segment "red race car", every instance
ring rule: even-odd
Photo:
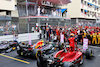
[[[83,64],[84,59],[83,55],[85,54],[87,58],[89,58],[93,55],[91,51],[87,49],[86,52],[82,52],[82,50],[77,47],[76,46],[74,52],[71,47],[64,47],[64,49],[57,52],[54,56],[52,55],[49,56],[45,55],[39,56],[37,60],[37,66],[40,67],[60,67],[58,66],[63,67],[78,67],[82,64]]]

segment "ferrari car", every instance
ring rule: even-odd
[[[61,48],[60,44],[59,46],[57,46],[52,43],[46,42],[43,40],[41,40],[36,43],[37,44],[31,45],[23,43],[20,43],[17,47],[17,52],[21,57],[21,55],[24,56],[30,56],[36,59],[37,59],[38,55],[41,54],[45,54],[43,53],[48,54],[55,52],[56,50],[60,50],[58,49]],[[58,47],[59,47],[59,48],[58,48]]]
[[[83,52],[81,48],[80,50],[77,46],[75,50],[76,51],[72,51],[72,48],[67,46],[68,47],[64,47],[64,49],[57,52],[54,56],[52,55],[49,56],[44,54],[45,55],[40,55],[37,59],[37,66],[40,67],[60,67],[58,66],[63,67],[79,67],[82,63],[83,65],[84,57],[83,57],[85,54],[86,58],[90,58],[92,58],[90,57],[94,54],[90,51],[92,50],[87,49],[86,52]]]

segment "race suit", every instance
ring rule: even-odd
[[[75,49],[75,37],[71,37],[68,39],[69,43],[69,44],[72,49],[73,52]]]
[[[97,44],[97,33],[93,33],[92,38],[93,36],[92,43],[92,44]],[[94,42],[95,42],[96,43],[94,43]]]
[[[100,35],[97,35],[98,40],[98,44],[100,44]]]

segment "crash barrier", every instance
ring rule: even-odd
[[[38,36],[39,34],[40,33],[27,33],[23,34],[18,34],[18,39],[16,39],[20,42],[21,41],[28,41],[29,39],[29,34],[31,35],[31,40],[35,40],[40,38]],[[6,35],[4,36],[0,36],[0,41],[13,41],[13,35]]]

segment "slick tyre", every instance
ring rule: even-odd
[[[63,44],[59,44],[58,46],[60,51],[61,50],[63,49]]]
[[[41,64],[40,60],[41,59],[37,58],[37,67],[43,67]]]
[[[18,55],[21,56],[21,51],[19,50],[17,50]]]
[[[63,62],[63,63],[62,67],[76,67],[72,64],[74,63],[68,62]]]
[[[37,59],[39,55],[43,54],[42,53],[41,50],[37,49],[33,49],[35,50],[32,50],[31,56],[33,57],[31,58]]]
[[[82,54],[80,64],[81,66],[84,62],[84,58]]]
[[[86,52],[86,57],[87,59],[91,59],[91,58],[93,55],[93,51],[89,49],[87,49]]]

